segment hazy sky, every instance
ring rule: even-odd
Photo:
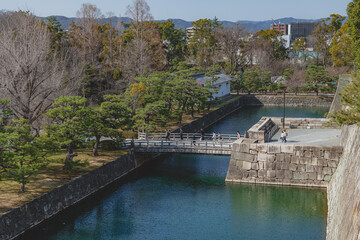
[[[237,21],[238,20],[265,20],[289,17],[308,19],[314,19],[326,17],[333,13],[337,13],[345,16],[347,4],[352,0],[147,0],[152,14],[156,20],[172,18],[180,18],[186,20],[196,20],[202,18],[214,18],[215,15],[221,20]],[[80,8],[82,3],[90,3],[95,4],[104,14],[111,12],[118,16],[125,16],[126,6],[132,3],[133,0],[0,0],[0,9],[7,10],[29,10],[38,16],[61,15],[69,17],[76,17],[76,11]]]

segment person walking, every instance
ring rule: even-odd
[[[212,140],[215,141],[216,141],[216,133],[214,131],[212,135]]]
[[[280,139],[283,144],[284,141],[284,131],[282,130],[281,132]]]
[[[283,140],[284,138],[284,143],[288,142],[287,141],[287,138],[288,134],[285,128],[284,133],[284,135]]]
[[[192,143],[195,147],[196,145],[196,137],[194,133],[192,136]]]
[[[239,130],[237,132],[237,139],[240,139],[241,138]]]
[[[223,138],[222,137],[221,132],[218,132],[218,137],[219,141],[222,141]]]
[[[165,137],[167,141],[170,141],[170,133],[168,129],[166,129],[166,136]]]
[[[200,131],[201,137],[201,141],[205,140],[204,139],[204,134],[205,136],[204,131],[202,127]]]

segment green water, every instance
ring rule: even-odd
[[[228,184],[224,182],[229,162],[229,156],[189,155],[172,154],[164,156],[148,164],[124,179],[113,184],[109,187],[35,229],[23,236],[22,239],[257,239],[302,239],[325,239],[326,231],[326,216],[327,212],[326,191],[321,189],[295,188],[237,184]],[[260,115],[277,116],[283,109],[276,107],[244,108],[213,127],[217,130],[224,132],[242,130],[258,121]],[[321,117],[327,109],[313,109],[287,108],[288,116]]]

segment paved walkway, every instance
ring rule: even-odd
[[[287,129],[288,135],[286,144],[301,145],[324,146],[340,146],[340,139],[341,129]],[[271,143],[281,143],[280,137],[281,131],[280,129],[272,138]]]

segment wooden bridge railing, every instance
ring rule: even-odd
[[[187,149],[191,148],[196,149],[203,149],[208,150],[206,149],[223,150],[231,150],[232,148],[233,141],[191,141],[193,140],[187,141],[181,141],[177,140],[171,141],[163,141],[165,140],[158,141],[150,140],[146,140],[144,141],[126,141],[122,143],[122,147],[125,148],[132,148],[130,147],[139,148],[172,148]]]
[[[149,133],[139,132],[138,135],[138,139],[147,140],[165,140],[166,138],[166,133]],[[199,133],[183,133],[183,140],[188,140],[186,141],[192,140],[192,139],[194,135],[197,140],[201,138],[201,134]],[[238,138],[236,134],[221,134],[221,140],[228,141],[236,141]],[[181,138],[180,133],[170,133],[170,140],[180,140]],[[205,134],[204,136],[204,140],[213,140],[212,138],[213,134]],[[217,140],[220,140],[218,134],[216,134]],[[245,135],[241,135],[242,138]]]

